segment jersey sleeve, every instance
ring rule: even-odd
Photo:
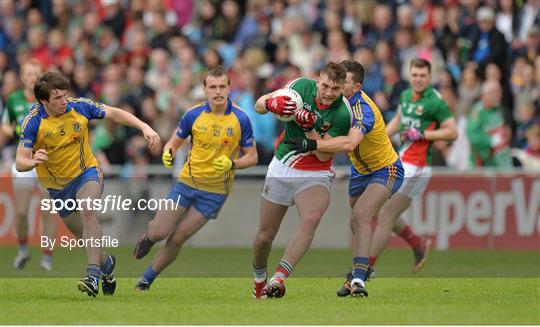
[[[89,120],[96,119],[101,119],[105,118],[104,104],[100,103],[96,103],[90,99],[84,98],[73,98],[68,100],[73,104],[75,110],[84,116]]]
[[[343,105],[339,107],[339,111],[337,116],[332,123],[332,125],[326,133],[332,137],[347,135],[352,125],[353,119],[352,111],[348,103],[344,99]]]
[[[21,129],[19,142],[19,146],[27,148],[33,148],[35,142],[38,134],[39,127],[40,121],[38,117],[28,114],[22,121],[20,127]]]
[[[294,90],[299,93],[302,98],[303,99],[315,85],[314,81],[306,78],[299,78],[289,82],[286,86],[286,88],[289,88]]]
[[[235,114],[239,121],[241,128],[241,138],[240,143],[241,147],[252,147],[255,141],[254,136],[252,125],[250,120],[246,113],[242,111],[237,109],[233,109]]]
[[[368,103],[361,101],[357,101],[353,108],[353,119],[352,128],[359,130],[363,135],[365,135],[370,132],[373,128],[375,121],[375,116],[372,107]]]
[[[435,115],[434,119],[440,123],[450,118],[452,118],[452,115],[449,109],[448,105],[445,100],[440,100],[439,103],[438,107],[435,114]]]
[[[195,121],[199,114],[199,110],[194,109],[189,111],[185,113],[180,122],[176,131],[176,136],[180,138],[185,139],[192,134],[192,127]]]

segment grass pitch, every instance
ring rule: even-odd
[[[100,293],[97,298],[91,298],[77,291],[76,282],[84,273],[84,252],[60,252],[55,255],[55,272],[45,273],[39,270],[39,252],[34,248],[32,260],[22,272],[14,271],[10,264],[17,249],[2,246],[1,250],[0,309],[0,324],[250,324],[447,324],[540,324],[540,255],[534,252],[453,251],[445,252],[433,252],[425,269],[418,275],[411,274],[412,258],[408,250],[388,250],[377,264],[377,278],[366,285],[370,295],[367,299],[355,298],[339,298],[334,294],[343,281],[342,276],[350,259],[349,251],[312,249],[297,268],[293,277],[287,281],[287,293],[283,299],[262,300],[256,301],[251,298],[250,251],[246,249],[185,249],[178,259],[157,279],[148,292],[137,292],[133,288],[139,275],[150,260],[135,261],[130,254],[130,249],[114,249],[113,253],[118,257],[118,286],[114,297],[105,297]],[[272,267],[282,254],[277,250],[271,259]]]

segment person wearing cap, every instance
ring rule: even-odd
[[[473,33],[472,40],[472,47],[469,56],[472,66],[475,66],[480,76],[484,76],[486,66],[490,63],[496,63],[500,68],[504,75],[507,71],[506,66],[506,58],[507,46],[508,46],[503,34],[495,27],[495,12],[490,7],[481,7],[477,13],[477,30]]]

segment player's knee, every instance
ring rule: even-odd
[[[179,235],[173,235],[175,236],[171,238],[170,241],[175,247],[180,248],[186,241],[189,237],[188,235],[181,234]]]
[[[159,224],[154,220],[153,220],[148,223],[148,234],[151,240],[152,240],[156,242],[160,241],[166,238],[168,235],[170,231],[165,229],[164,227]]]
[[[320,221],[322,216],[320,213],[316,212],[312,212],[305,215],[302,219],[302,220],[301,224],[304,229],[308,229],[312,230],[316,229]]]
[[[365,228],[370,227],[371,221],[371,215],[363,214],[355,214],[351,220],[351,225],[354,231],[355,230],[356,230]]]
[[[257,235],[255,242],[259,244],[267,244],[272,243],[275,238],[276,234],[268,231],[260,231]]]

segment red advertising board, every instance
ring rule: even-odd
[[[536,174],[517,173],[513,174],[500,173],[494,174],[463,174],[456,173],[452,174],[434,174],[422,198],[414,201],[411,207],[404,217],[418,234],[431,236],[437,249],[460,248],[493,249],[517,249],[540,250],[540,176]]]

